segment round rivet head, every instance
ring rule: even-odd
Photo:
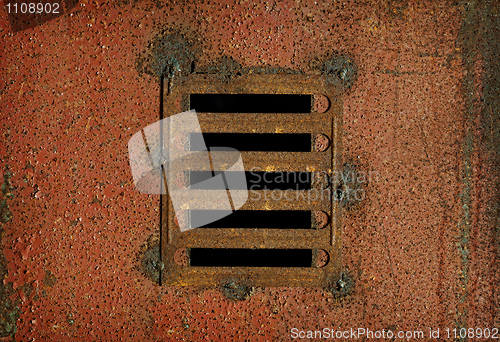
[[[316,268],[321,268],[327,265],[329,261],[329,255],[327,251],[323,250],[318,250],[317,253],[316,264]]]
[[[188,257],[187,248],[178,248],[174,254],[174,262],[179,266],[184,266],[182,267],[188,266]]]
[[[324,113],[328,110],[330,106],[330,102],[328,98],[324,95],[315,94],[314,96],[313,94],[313,112],[318,113]]]
[[[328,149],[329,145],[329,139],[326,135],[322,134],[317,134],[315,138],[315,150],[318,152],[322,152]]]
[[[329,219],[328,214],[323,211],[313,211],[312,213],[313,223],[313,227],[319,229],[321,229],[327,226],[328,225]]]

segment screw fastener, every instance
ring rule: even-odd
[[[318,152],[322,152],[328,149],[329,145],[329,139],[326,135],[322,134],[317,134],[315,138],[315,150]]]
[[[188,266],[188,257],[187,248],[178,248],[174,254],[174,262],[179,266],[184,266],[182,267]]]
[[[321,268],[328,264],[329,260],[329,254],[324,250],[319,250],[317,251],[316,268]]]
[[[313,96],[313,112],[318,113],[324,113],[328,110],[330,106],[330,103],[329,98],[323,95],[316,94],[314,95]]]
[[[328,214],[323,211],[313,211],[313,227],[319,229],[321,229],[327,226],[329,221],[329,219]]]

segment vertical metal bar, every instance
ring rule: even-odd
[[[331,122],[330,141],[330,157],[331,163],[330,168],[333,172],[337,172],[336,153],[338,147],[337,136],[336,137],[337,131],[336,120],[335,115],[336,111],[330,108],[331,114],[330,118]],[[338,185],[332,182],[333,173],[330,177],[330,245],[334,247],[335,241],[335,233],[336,235],[335,227],[336,219],[335,196]],[[332,108],[334,99],[330,99],[331,103]],[[338,177],[338,174],[333,176]]]
[[[162,286],[163,270],[164,266],[163,259],[164,261],[163,252],[163,209],[163,184],[165,183],[160,181],[160,190],[161,188],[160,197],[160,201],[159,205],[160,209],[160,214],[159,221],[160,219],[159,230],[159,259],[158,265],[160,265],[159,276],[159,285]],[[159,111],[160,123],[163,118],[164,113],[163,110],[163,92],[164,80],[163,75],[160,75],[159,84],[160,82],[160,97],[159,102],[160,106]],[[163,158],[163,124],[160,124],[160,160],[164,159]],[[164,177],[164,169],[162,164],[161,169],[162,177]]]

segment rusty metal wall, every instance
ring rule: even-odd
[[[255,341],[292,340],[292,329],[306,330],[363,328],[382,331],[423,330],[429,340],[429,330],[461,328],[498,328],[500,324],[499,272],[499,145],[498,69],[499,5],[497,1],[273,1],[267,2],[237,1],[106,2],[105,1],[64,1],[64,14],[35,26],[11,26],[5,0],[0,7],[1,139],[0,150],[2,176],[0,282],[0,335],[4,341],[61,340]],[[159,119],[160,75],[174,52],[181,64],[194,59],[193,71],[232,74],[241,70],[270,73],[335,73],[347,64],[340,81],[346,88],[343,98],[343,155],[345,167],[367,177],[353,181],[364,190],[364,199],[344,206],[342,237],[342,261],[350,293],[343,297],[331,289],[254,287],[242,297],[234,287],[160,287],[151,280],[157,271],[155,250],[149,248],[159,242],[159,196],[141,194],[135,191],[128,161],[127,141],[135,132]]]

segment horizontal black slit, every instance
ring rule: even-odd
[[[312,225],[311,220],[311,211],[304,211],[254,210],[238,210],[234,212],[228,211],[225,217],[214,222],[199,227],[198,222],[204,222],[205,219],[212,216],[212,210],[191,210],[190,212],[192,225],[201,228],[259,228],[282,229],[311,229]]]
[[[312,263],[312,249],[235,249],[237,248],[227,249],[191,248],[190,251],[190,265],[200,267],[311,267]]]
[[[231,147],[240,151],[273,151],[296,152],[311,152],[311,133],[191,133],[190,138],[190,151],[201,151],[206,149],[206,146],[211,147]]]
[[[190,108],[200,112],[229,113],[311,113],[311,95],[295,94],[190,94]]]
[[[303,171],[299,172],[285,172],[245,171],[246,184],[239,181],[241,175],[241,171],[227,171],[223,173],[227,181],[227,184],[231,184],[231,190],[311,190],[311,183],[312,173]],[[189,171],[189,183],[191,189],[215,190],[223,190],[213,188],[214,182],[203,182],[221,173],[221,171],[216,171],[213,173],[210,171]]]

